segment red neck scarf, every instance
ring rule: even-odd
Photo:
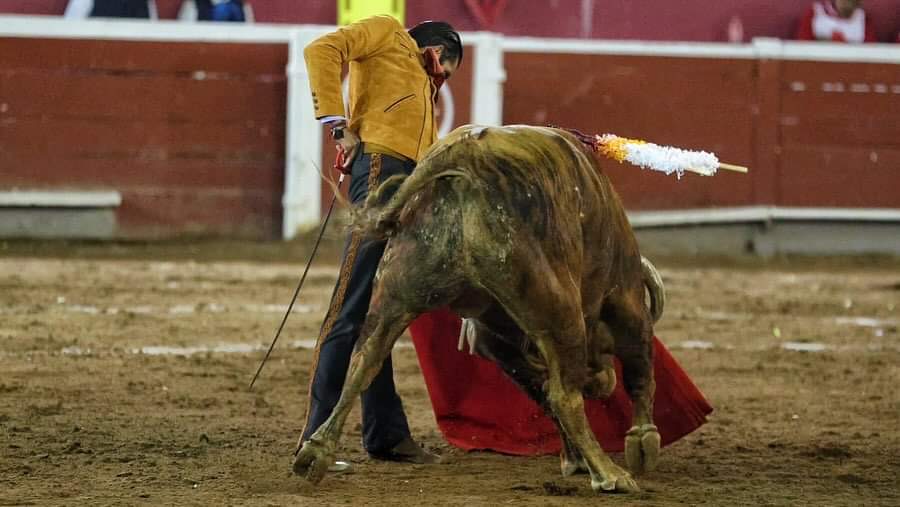
[[[430,76],[433,85],[436,92],[439,91],[445,80],[445,71],[440,62],[439,56],[433,48],[426,48],[423,53],[424,61],[425,61],[424,66],[426,73]]]

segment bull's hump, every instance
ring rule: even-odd
[[[509,134],[520,134],[524,132],[531,132],[553,137],[561,137],[561,131],[555,128],[521,124],[517,124],[500,126],[491,126],[467,124],[457,128],[449,137],[457,137],[452,134],[460,134],[460,137],[471,139],[483,139],[488,133]]]
[[[526,125],[487,126],[481,125],[464,125],[454,130],[433,149],[432,153],[436,154],[446,147],[463,144],[468,145],[478,151],[486,150],[496,157],[517,156],[528,159],[531,148],[540,146],[549,147],[554,144],[565,143],[570,149],[576,148],[567,133],[556,128]]]

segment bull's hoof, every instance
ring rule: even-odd
[[[647,424],[639,426],[634,426],[628,431],[625,441],[625,455],[627,466],[633,473],[638,474],[649,472],[655,469],[658,461],[661,440],[656,426],[651,424]]]
[[[599,480],[592,478],[591,486],[595,493],[636,493],[641,491],[633,477],[628,473],[623,470],[619,474],[615,474],[610,477],[603,480]]]
[[[301,448],[296,454],[292,467],[294,474],[304,476],[306,480],[313,484],[319,483],[334,462],[333,455],[325,445],[311,440],[304,442]]]

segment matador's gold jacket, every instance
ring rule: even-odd
[[[436,92],[424,68],[424,60],[415,41],[398,21],[388,16],[375,16],[346,26],[315,40],[305,48],[304,52],[317,119],[334,115],[346,116],[341,87],[342,64],[349,63],[350,87],[349,128],[358,134],[363,142],[383,146],[416,162],[437,139],[437,130],[434,115],[434,96]]]

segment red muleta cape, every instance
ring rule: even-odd
[[[465,450],[490,450],[513,455],[559,454],[561,444],[556,427],[537,405],[524,394],[493,362],[457,350],[461,319],[447,310],[437,310],[421,316],[412,323],[410,329],[439,427],[448,443]],[[712,409],[702,394],[658,339],[654,338],[654,368],[656,383],[654,422],[658,427],[663,445],[668,445],[701,426]],[[631,426],[632,405],[619,380],[613,394],[607,400],[586,400],[585,410],[592,428],[602,448],[608,452],[623,451],[625,434]],[[617,379],[621,379],[621,367],[616,360]]]

